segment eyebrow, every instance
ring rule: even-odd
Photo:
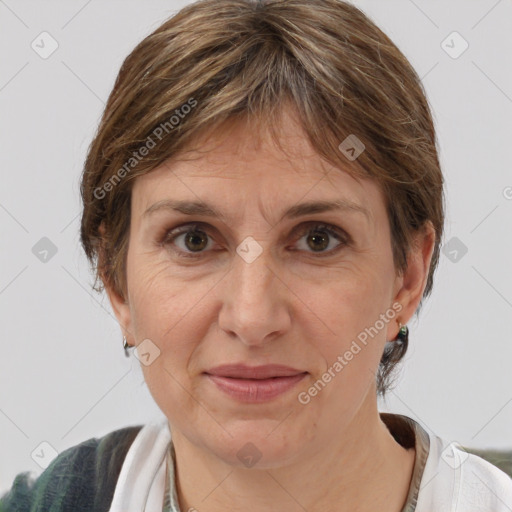
[[[332,201],[314,201],[298,204],[291,207],[285,211],[280,220],[287,219],[294,219],[302,216],[333,211],[342,211],[363,214],[369,222],[371,216],[370,211],[361,205],[345,199],[339,199]],[[188,201],[167,199],[158,202],[149,207],[142,216],[147,217],[158,211],[168,211],[179,212],[183,214],[211,217],[220,219],[226,223],[226,217],[212,206],[204,202],[198,201]]]

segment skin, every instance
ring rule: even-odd
[[[313,151],[291,113],[285,111],[280,131],[282,146],[290,151],[288,157],[267,138],[258,139],[243,125],[230,124],[232,131],[205,138],[195,159],[168,162],[136,180],[133,187],[130,238],[126,266],[127,290],[123,299],[106,284],[111,304],[130,344],[136,345],[149,338],[161,352],[149,366],[141,365],[151,394],[169,421],[176,454],[178,496],[181,508],[212,512],[229,510],[352,511],[400,511],[406,500],[415,459],[415,449],[406,450],[394,440],[378,414],[375,375],[386,341],[396,339],[399,322],[406,324],[417,308],[424,290],[435,238],[431,225],[419,233],[405,273],[398,276],[394,269],[390,234],[383,193],[374,181],[357,179],[325,162]],[[277,362],[308,372],[307,377],[287,393],[262,404],[243,404],[224,394],[202,373],[215,365],[240,361],[252,366]],[[297,399],[298,393],[308,390],[366,328],[373,325],[395,303],[401,304],[401,310],[306,406]],[[333,211],[280,220],[285,209],[305,201],[347,199],[365,207],[370,215],[347,211]],[[164,210],[142,215],[151,206],[164,199],[203,200],[224,214],[225,220]],[[315,228],[315,223],[328,223],[348,233],[350,240],[343,244],[323,232],[330,244],[318,252],[307,228]],[[190,222],[203,222],[203,239],[187,245],[184,235],[160,244],[166,232]],[[248,235],[253,237],[264,251],[249,265],[235,250]],[[251,468],[245,467],[236,454],[249,441],[261,452],[261,459]],[[178,257],[179,251],[190,254],[202,240],[206,246],[196,258]],[[303,225],[304,233],[292,232]]]

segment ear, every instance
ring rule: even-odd
[[[130,306],[128,300],[126,300],[108,283],[104,282],[104,286],[114,313],[124,336],[126,336],[129,345],[134,346],[135,344],[134,332],[132,324],[132,319]]]
[[[394,340],[399,332],[398,320],[402,325],[406,325],[415,312],[422,298],[427,282],[433,250],[435,246],[436,236],[435,229],[429,220],[422,229],[416,233],[407,261],[407,268],[402,274],[396,277],[394,287],[393,300],[393,304],[398,303],[403,307],[396,315],[396,321],[389,324],[387,335],[387,340]]]
[[[135,340],[133,335],[132,318],[128,297],[128,293],[127,289],[123,297],[115,284],[107,276],[105,272],[106,268],[106,258],[104,250],[104,242],[106,238],[106,232],[103,222],[99,228],[101,239],[99,255],[99,268],[102,269],[101,274],[103,285],[109,299],[111,306],[122,331],[123,335],[127,337],[127,340],[130,345],[135,345]]]

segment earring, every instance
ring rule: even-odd
[[[125,356],[128,357],[130,355],[128,350],[130,347],[130,345],[128,344],[126,336],[123,335],[123,347],[125,352]]]
[[[402,344],[407,344],[408,340],[409,332],[407,325],[402,325],[399,321],[399,331],[395,340],[396,341]]]

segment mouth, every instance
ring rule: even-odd
[[[233,399],[247,403],[262,403],[273,399],[287,392],[304,379],[308,372],[302,371],[282,365],[270,365],[255,367],[249,367],[245,365],[224,365],[205,372],[205,376],[215,385],[216,389]]]

